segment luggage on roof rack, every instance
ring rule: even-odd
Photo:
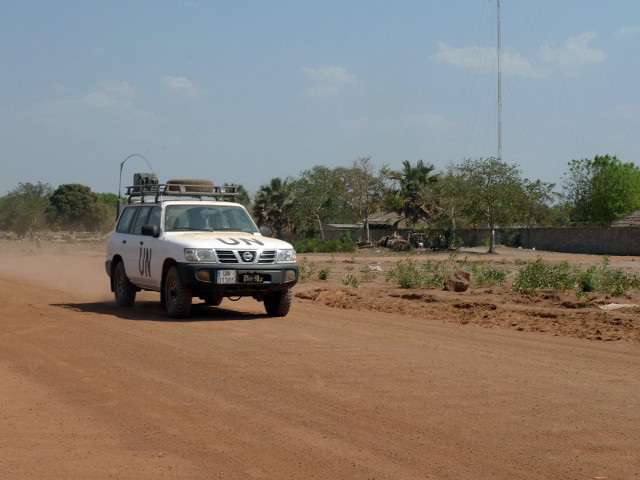
[[[155,203],[162,197],[181,197],[200,198],[209,197],[216,200],[233,199],[239,195],[237,185],[228,185],[218,186],[214,185],[212,181],[200,179],[170,179],[166,184],[152,183],[141,185],[135,185],[127,187],[128,203],[132,203],[133,199],[138,198],[143,204],[145,201],[145,197],[155,197]]]

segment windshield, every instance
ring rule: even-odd
[[[257,229],[253,221],[244,209],[237,206],[215,205],[167,205],[165,211],[165,231],[237,231],[251,233],[257,232]]]

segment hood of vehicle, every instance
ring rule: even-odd
[[[288,243],[278,239],[239,232],[220,232],[191,231],[187,232],[167,232],[164,237],[173,243],[180,244],[185,248],[238,249],[244,249],[248,248],[259,249],[289,249],[294,248]]]

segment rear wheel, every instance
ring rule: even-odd
[[[268,294],[264,299],[265,308],[268,315],[280,317],[286,316],[289,312],[292,301],[292,289],[279,291]]]
[[[119,262],[116,266],[113,279],[115,300],[117,305],[121,307],[131,307],[135,300],[136,292],[136,288],[129,280],[126,274],[123,262]]]
[[[205,304],[209,306],[218,306],[220,305],[222,301],[222,297],[221,296],[213,295],[209,294],[211,295],[205,295],[203,299]]]
[[[190,290],[184,283],[181,278],[177,267],[173,266],[169,270],[166,275],[164,289],[165,308],[170,318],[186,318],[190,313],[192,301],[192,295]]]

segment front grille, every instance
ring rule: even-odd
[[[216,254],[220,263],[239,263],[234,251],[230,250],[216,250]]]
[[[276,251],[274,250],[269,250],[261,252],[258,263],[263,264],[270,264],[275,263],[276,259]]]
[[[256,259],[258,264],[274,264],[276,261],[276,250],[266,250],[261,252],[242,250],[237,251],[233,250],[216,250],[216,254],[220,263],[223,264],[245,264],[256,263]],[[242,254],[251,253],[252,255],[251,259],[246,260]]]

